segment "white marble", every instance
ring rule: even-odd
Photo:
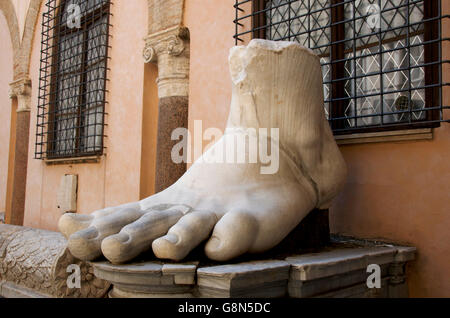
[[[276,42],[264,40],[252,40],[248,46],[235,47],[231,49],[229,60],[232,83],[232,97],[226,133],[194,163],[186,173],[172,186],[157,194],[138,202],[97,211],[88,216],[66,214],[60,219],[59,228],[69,240],[69,248],[73,255],[83,260],[93,260],[103,255],[114,264],[128,262],[150,248],[159,259],[182,260],[203,241],[208,240],[204,251],[211,260],[226,261],[246,253],[259,253],[269,250],[281,242],[302,220],[314,208],[327,209],[344,184],[346,176],[346,166],[325,116],[323,102],[322,74],[319,59],[312,51],[292,42]],[[228,147],[236,137],[244,137],[249,129],[254,129],[259,136],[258,147],[269,145],[278,155],[275,170],[267,174],[267,166],[261,159],[254,163],[211,163],[206,161],[212,153],[219,153]],[[261,134],[260,128],[269,129],[278,129],[278,136]]]

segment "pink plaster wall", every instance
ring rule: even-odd
[[[20,33],[20,38],[22,39],[24,28],[26,18],[28,10],[30,4],[30,0],[11,0],[12,3],[15,9],[16,14],[18,21]]]
[[[0,11],[0,39],[2,39],[2,43],[0,63],[0,123],[2,123],[0,126],[0,212],[4,212],[6,204],[6,194],[8,170],[9,144],[10,140],[11,106],[12,108],[11,100],[9,97],[9,84],[13,79],[13,50],[8,26],[5,18],[3,12]]]
[[[228,56],[229,50],[234,44],[234,28],[233,23],[234,17],[233,0],[212,1],[194,0],[185,0],[185,10],[184,23],[189,29],[191,38],[190,43],[191,47],[190,74],[189,119],[189,126],[192,133],[194,120],[203,120],[203,130],[213,126],[223,130],[228,117],[231,89],[231,85],[228,64]]]
[[[110,68],[107,99],[110,103],[105,107],[108,114],[105,144],[107,148],[106,154],[99,163],[50,166],[39,160],[33,160],[37,104],[37,92],[39,76],[40,32],[41,16],[38,21],[33,46],[30,76],[33,83],[30,141],[25,216],[25,225],[40,228],[55,230],[60,216],[56,199],[61,177],[66,174],[77,174],[79,182],[78,189],[78,213],[87,213],[109,206],[113,206],[139,199],[141,151],[142,119],[144,76],[144,65],[142,56],[143,40],[147,30],[147,0],[135,0],[131,1],[115,1],[112,7],[111,32]],[[42,4],[41,11],[46,8]]]

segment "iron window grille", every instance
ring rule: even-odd
[[[43,13],[41,42],[40,75],[36,134],[35,155],[36,159],[48,159],[71,158],[100,155],[104,153],[104,137],[106,93],[106,86],[108,66],[109,33],[111,0],[47,0],[46,5],[47,11]]]
[[[314,51],[320,58],[323,74],[324,102],[326,115],[335,134],[340,134],[414,128],[437,127],[443,122],[449,122],[448,114],[450,106],[443,106],[442,87],[450,84],[442,82],[442,65],[450,62],[442,59],[442,42],[450,39],[442,37],[442,20],[450,17],[441,13],[441,0],[268,0],[237,0],[234,6],[236,10],[234,36],[236,44],[244,42],[250,38],[259,38],[296,41]]]

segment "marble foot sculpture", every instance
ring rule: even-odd
[[[70,251],[76,257],[83,260],[93,260],[103,255],[113,263],[123,263],[131,260],[150,248],[159,259],[183,260],[197,245],[206,240],[205,253],[211,260],[226,261],[246,253],[257,253],[269,250],[281,242],[313,208],[327,209],[342,187],[346,176],[346,166],[325,116],[323,102],[322,74],[319,59],[312,51],[292,42],[275,42],[263,40],[252,40],[247,47],[239,46],[231,49],[229,60],[233,87],[230,113],[226,131],[222,138],[203,154],[177,182],[165,190],[141,201],[94,212],[90,215],[65,214],[60,220],[59,229],[68,238]],[[277,137],[267,135],[259,139],[273,144],[271,151],[279,151],[279,163],[274,173],[261,173],[264,163],[211,163],[206,158],[225,149],[236,138],[248,133],[250,127],[260,134],[258,128],[279,128]]]

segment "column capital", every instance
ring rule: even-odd
[[[185,27],[179,25],[148,35],[145,39],[145,46],[143,54],[145,63],[155,63],[158,67],[158,77],[157,81],[159,98],[178,96],[188,96],[189,86],[189,57],[190,53],[189,30]]]
[[[17,112],[29,112],[31,109],[30,105],[31,99],[31,87],[32,89],[31,80],[27,77],[22,78],[12,82],[8,85],[10,86],[9,93],[10,98],[18,98],[18,105]]]
[[[157,63],[159,56],[164,54],[174,56],[180,56],[186,49],[187,43],[189,40],[189,32],[187,28],[182,26],[177,26],[152,34],[148,35],[145,39],[145,46],[143,54],[145,63]]]
[[[27,77],[26,77],[14,81],[9,84],[10,88],[9,93],[10,98],[17,97],[21,95],[25,95],[30,96],[31,94],[31,81],[32,80]]]

